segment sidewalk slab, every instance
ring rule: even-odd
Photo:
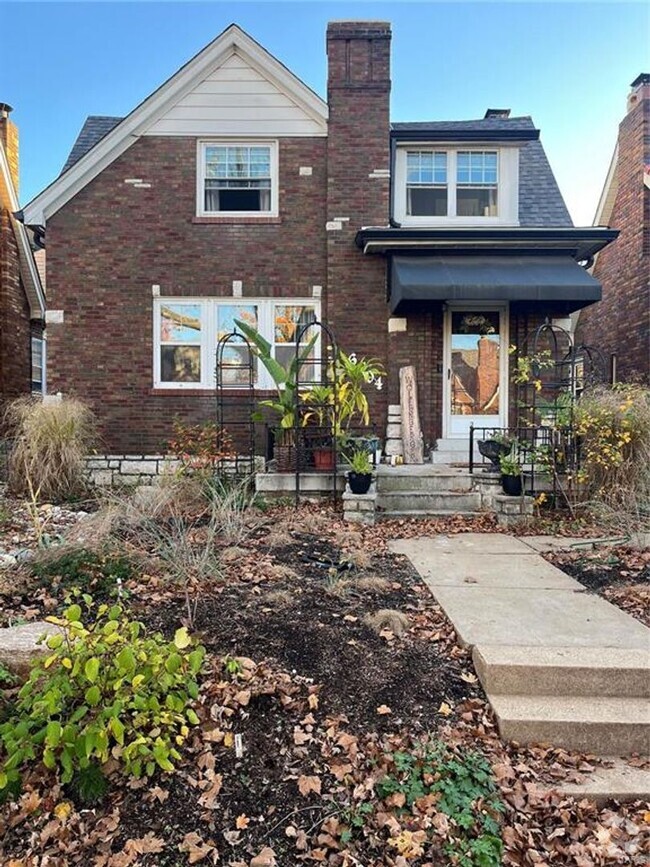
[[[442,554],[457,554],[461,552],[479,554],[518,554],[531,556],[536,553],[525,542],[510,535],[499,533],[460,533],[456,535],[438,535],[390,541],[389,546],[396,553],[406,553],[410,557],[410,550],[419,551],[432,557],[436,557]]]
[[[579,646],[599,648],[613,647],[647,649],[650,644],[650,631],[641,623],[606,601],[588,593],[554,589],[538,590],[527,588],[516,589],[467,585],[463,587],[448,587],[436,585],[431,587],[433,594],[453,624],[462,643],[468,645],[490,645],[560,647]]]
[[[545,589],[552,588],[580,591],[584,588],[579,583],[542,558],[526,554],[476,553],[462,549],[455,552],[433,552],[430,546],[420,544],[420,540],[401,540],[390,545],[392,552],[406,555],[430,587],[476,585],[480,587]]]

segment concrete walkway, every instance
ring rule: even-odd
[[[466,534],[399,540],[389,543],[392,552],[408,556],[453,624],[462,643],[472,647],[476,670],[495,712],[502,737],[524,743],[541,742],[601,755],[650,754],[650,629],[601,598],[587,592],[583,586],[543,559],[539,551],[559,548],[563,541],[537,537],[530,540],[499,534]],[[650,772],[626,773],[629,791],[650,793]],[[616,782],[616,794],[620,796],[620,775]]]

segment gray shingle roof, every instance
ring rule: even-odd
[[[72,166],[120,122],[124,118],[111,116],[89,116],[85,122],[62,169],[61,174],[65,173]]]
[[[573,223],[541,143],[537,140],[520,144],[519,211],[519,222],[522,227],[572,227]],[[437,132],[488,130],[493,131],[506,131],[516,129],[534,129],[534,123],[529,116],[508,118],[487,118],[464,121],[445,121],[394,123],[390,126],[395,131],[431,132],[433,142]]]

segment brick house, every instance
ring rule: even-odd
[[[45,298],[43,288],[33,255],[31,238],[25,227],[14,215],[18,210],[18,132],[16,126],[9,118],[12,108],[6,104],[0,104],[0,412],[4,403],[18,396],[31,393],[43,393],[45,372],[43,331],[45,312]]]
[[[641,74],[632,83],[627,102],[627,112],[619,127],[618,138],[593,225],[610,225],[621,232],[616,241],[597,255],[592,272],[604,288],[601,302],[579,313],[577,334],[582,342],[598,346],[604,353],[615,355],[616,377],[621,381],[637,379],[650,384],[650,74]]]
[[[143,454],[161,449],[176,414],[189,422],[214,417],[214,354],[218,336],[229,330],[235,317],[249,319],[272,343],[280,361],[294,353],[294,325],[316,317],[331,326],[341,348],[381,359],[388,371],[386,388],[372,394],[373,421],[383,430],[388,404],[399,402],[398,377],[401,365],[415,365],[423,435],[429,448],[466,437],[469,423],[499,425],[508,423],[509,342],[519,342],[534,325],[591,304],[600,297],[600,284],[580,266],[616,235],[603,228],[574,229],[531,119],[493,110],[474,122],[389,123],[391,25],[381,22],[333,22],[327,29],[327,103],[233,24],[125,118],[89,117],[62,174],[24,209],[24,222],[46,234],[49,301],[49,379],[51,390],[76,393],[94,405],[102,421],[107,451]],[[260,370],[256,384],[260,394],[271,385]]]

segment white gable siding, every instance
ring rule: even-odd
[[[286,95],[279,88],[239,55],[233,54],[217,69],[212,72],[189,92],[182,96],[176,104],[146,131],[145,135],[174,135],[195,136],[218,135],[251,136],[319,136],[324,134],[323,125]]]

